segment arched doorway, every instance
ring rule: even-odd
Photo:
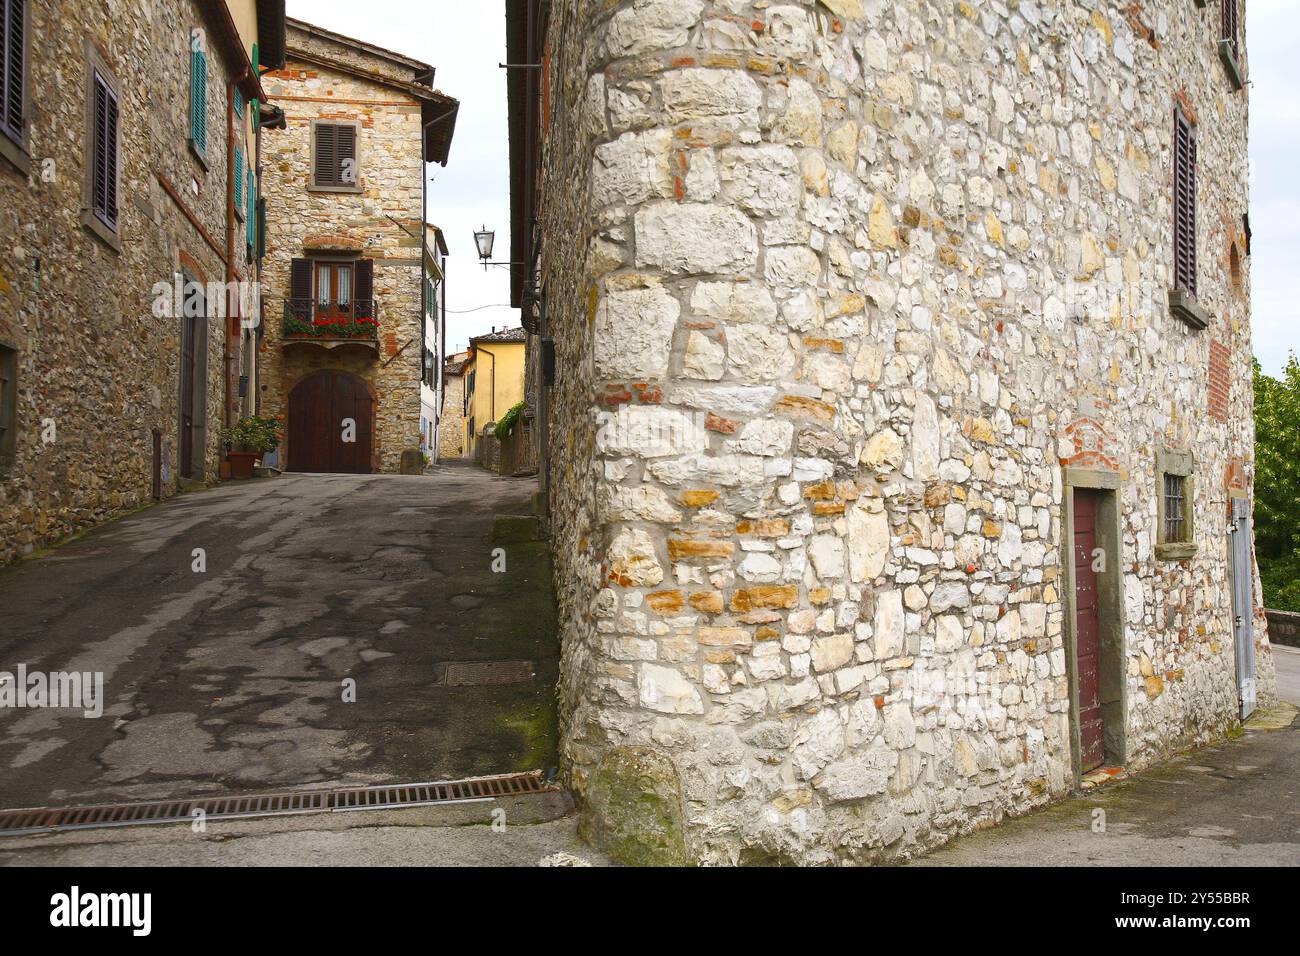
[[[301,381],[289,392],[288,471],[311,472],[370,473],[372,469],[374,403],[372,395],[363,380],[345,372],[325,369]]]

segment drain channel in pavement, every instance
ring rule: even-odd
[[[533,662],[525,660],[507,660],[503,661],[452,662],[444,665],[444,679],[447,686],[474,686],[521,683],[533,680],[536,676],[536,669]]]
[[[200,816],[207,820],[391,809],[493,800],[497,798],[558,791],[559,787],[544,780],[541,771],[491,776],[450,781],[324,789],[305,789],[267,793],[56,808],[33,808],[0,810],[0,836],[15,836],[91,828],[190,822]]]

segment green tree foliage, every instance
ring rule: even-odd
[[[1292,353],[1280,380],[1263,374],[1257,361],[1254,366],[1255,418],[1255,457],[1256,463],[1254,524],[1256,553],[1267,607],[1300,612],[1300,363]]]
[[[495,425],[494,434],[498,440],[505,441],[512,433],[516,423],[524,407],[525,403],[521,401],[508,410]]]

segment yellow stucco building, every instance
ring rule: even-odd
[[[469,358],[464,368],[464,404],[465,454],[473,458],[485,426],[495,422],[511,408],[524,399],[525,357],[526,333],[522,327],[497,331],[470,339]]]

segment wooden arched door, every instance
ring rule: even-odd
[[[374,409],[373,399],[365,383],[355,376],[336,370],[324,370],[300,381],[290,393],[287,438],[289,471],[310,472],[371,473]]]

